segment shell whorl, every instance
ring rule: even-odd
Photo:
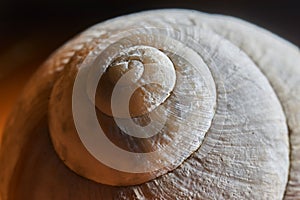
[[[70,168],[83,176],[104,184],[117,185],[135,185],[151,180],[176,168],[195,151],[198,149],[211,124],[215,110],[216,100],[216,90],[212,75],[202,58],[193,50],[176,39],[177,31],[166,29],[139,28],[125,31],[118,31],[116,35],[110,33],[108,38],[101,42],[109,44],[98,46],[89,54],[77,73],[75,84],[68,85],[64,83],[73,81],[63,80],[54,87],[50,104],[50,130],[57,152]],[[142,66],[143,72],[136,81],[128,83],[128,78],[136,75],[130,74],[130,70],[117,80],[117,84],[113,84],[107,79],[105,83],[105,73],[109,79],[110,69],[122,60],[130,62],[138,60]],[[64,147],[74,152],[80,148],[72,139],[78,139],[77,134],[87,150],[91,153],[81,150],[84,154],[65,155],[60,148]],[[117,142],[126,145],[125,150],[115,146]],[[62,113],[68,113],[73,116],[75,123],[71,120]],[[96,114],[92,105],[96,105],[98,109],[98,119]],[[59,104],[56,97],[65,94]],[[115,142],[113,143],[105,139],[106,135]],[[62,126],[73,127],[65,131]],[[70,106],[73,102],[72,112],[70,112]],[[73,86],[73,95],[67,91],[71,91]],[[135,106],[139,109],[129,109]],[[131,107],[130,100],[134,100]],[[87,90],[88,95],[83,97]],[[66,75],[70,77],[70,71]],[[82,89],[82,85],[88,86]]]
[[[300,57],[298,48],[266,31],[240,20],[218,15],[210,15],[188,10],[160,10],[139,13],[113,19],[91,27],[57,51],[34,76],[7,126],[0,153],[0,161],[7,163],[0,172],[0,194],[5,200],[25,196],[31,199],[47,199],[52,190],[59,191],[50,197],[58,199],[68,195],[73,199],[101,198],[106,199],[154,199],[226,199],[230,198],[269,199],[296,198],[300,196],[300,163],[299,159],[300,131],[300,78]],[[23,115],[30,115],[30,119],[40,122],[48,116],[49,123],[27,125]],[[40,187],[36,190],[32,187],[22,189],[29,179]],[[22,132],[21,138],[31,138],[24,140],[6,134],[10,132]],[[43,159],[44,153],[50,158],[47,163],[34,164]],[[13,194],[9,186],[20,188]],[[39,108],[39,112],[33,110],[32,104]],[[17,180],[18,174],[26,174],[22,178]],[[49,133],[53,145],[48,141]],[[40,169],[33,172],[29,169]],[[22,151],[26,147],[31,150]],[[36,80],[42,84],[36,85]],[[37,145],[32,147],[34,141]]]

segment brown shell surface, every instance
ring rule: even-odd
[[[67,43],[53,54],[36,73],[28,83],[5,128],[0,148],[0,200],[21,199],[70,199],[74,200],[89,199],[237,199],[300,199],[300,59],[299,48],[265,30],[238,19],[219,15],[211,15],[196,11],[175,9],[142,12],[113,19],[93,26]],[[82,145],[72,121],[71,102],[72,91],[65,88],[71,89],[79,66],[91,52],[112,34],[140,27],[174,30],[166,33],[197,53],[202,59],[211,73],[214,81],[217,97],[213,119],[197,148],[177,165],[162,172],[136,174],[120,173],[105,167],[104,171],[112,174],[110,181],[115,183],[122,179],[141,183],[128,186],[114,186],[93,181],[101,176],[101,171],[92,172],[87,166],[99,165],[98,170],[102,167]],[[59,138],[53,137],[58,129],[65,134]],[[57,104],[65,109],[55,110]],[[55,125],[57,129],[50,128],[49,124]],[[58,123],[62,119],[67,123]],[[178,36],[177,32],[183,34]]]

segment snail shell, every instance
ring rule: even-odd
[[[90,28],[66,44],[53,54],[36,73],[29,82],[6,126],[0,150],[0,194],[3,200],[10,199],[229,199],[296,199],[300,197],[300,86],[300,57],[299,48],[268,32],[246,22],[234,18],[218,15],[211,15],[189,10],[156,10],[125,16],[107,21]]]

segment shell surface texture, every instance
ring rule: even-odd
[[[191,10],[168,9],[142,12],[112,19],[91,27],[68,42],[50,56],[29,81],[5,127],[0,148],[0,200],[33,199],[70,199],[74,200],[91,199],[285,199],[300,199],[300,55],[298,47],[263,29],[242,20],[227,16],[207,14]]]

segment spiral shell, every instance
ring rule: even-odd
[[[300,58],[299,49],[281,38],[246,22],[234,18],[218,15],[211,15],[189,10],[157,10],[119,17],[93,26],[62,47],[50,57],[29,82],[6,127],[0,150],[0,195],[4,200],[9,199],[283,199],[300,199],[300,86]]]

